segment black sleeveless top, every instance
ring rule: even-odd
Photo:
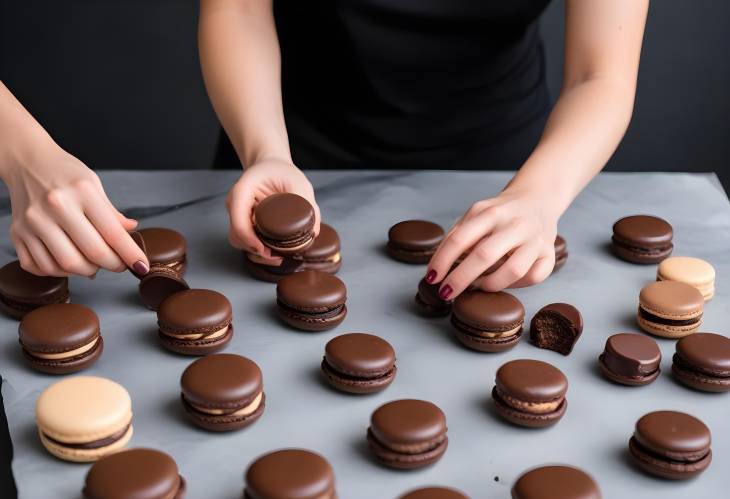
[[[286,123],[295,164],[304,168],[413,168],[512,169],[520,166],[539,139],[550,106],[545,79],[545,58],[536,20],[550,0],[274,0],[274,11],[282,58],[282,88]]]

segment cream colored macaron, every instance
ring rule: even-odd
[[[698,258],[681,256],[677,256],[668,258],[662,261],[658,267],[657,272],[657,281],[675,281],[687,283],[698,289],[702,294],[705,301],[709,300],[714,296],[715,290],[715,270],[711,264],[704,260]]]
[[[36,418],[41,442],[49,452],[60,459],[78,462],[91,462],[125,447],[132,436],[132,418],[131,399],[126,389],[117,383],[101,377],[75,376],[55,383],[42,392],[36,403]]]

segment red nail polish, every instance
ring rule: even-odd
[[[149,268],[142,260],[138,261],[133,264],[133,268],[136,273],[140,275],[145,275],[149,272]]]
[[[432,269],[432,270],[429,271],[425,277],[426,282],[430,284],[434,281],[437,275],[436,271]]]
[[[439,295],[441,299],[446,301],[449,298],[453,291],[452,287],[450,285],[446,284],[447,285],[442,286],[439,291]]]

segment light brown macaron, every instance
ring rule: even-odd
[[[682,256],[677,256],[664,259],[657,268],[657,281],[676,281],[688,284],[698,289],[706,301],[714,297],[715,291],[715,268],[708,262],[698,258]]]
[[[639,298],[639,307],[637,315],[637,321],[642,330],[657,336],[674,339],[684,337],[698,330],[701,324],[704,307],[704,298],[698,290],[689,284],[673,281],[659,281],[648,284],[641,290]]]

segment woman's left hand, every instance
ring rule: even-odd
[[[554,245],[560,213],[550,195],[539,190],[513,189],[509,187],[495,197],[476,202],[451,228],[429,264],[425,279],[431,283],[441,282],[439,293],[444,300],[452,300],[472,285],[487,291],[498,291],[508,287],[525,287],[541,282],[552,273],[555,259]],[[497,270],[487,275],[481,275],[503,257],[507,258]],[[462,262],[449,271],[461,255],[466,255]]]

